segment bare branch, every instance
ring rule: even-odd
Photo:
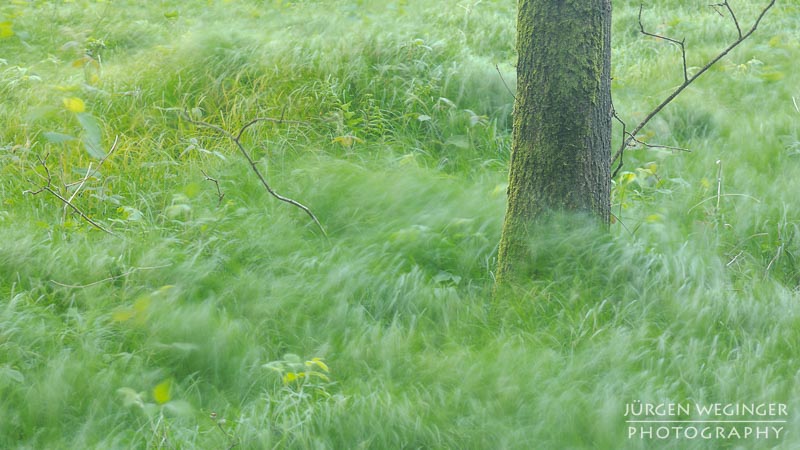
[[[622,140],[629,140],[628,147],[632,147],[634,142],[648,148],[659,148],[687,152],[691,152],[691,150],[684,148],[672,146],[654,144],[650,144],[642,141],[626,131],[626,123],[619,117],[614,109],[612,103],[612,117],[622,125]],[[622,163],[616,167],[616,168],[610,178],[615,178],[622,167]]]
[[[626,142],[625,141],[629,133],[627,133],[627,126],[625,122],[620,118],[615,109],[613,105],[613,99],[612,102],[612,117],[620,123],[622,127],[622,142]],[[613,172],[611,176],[612,179],[615,178],[622,167],[622,160]],[[627,147],[631,144],[626,144]]]
[[[100,168],[111,155],[113,154],[117,147],[119,140],[119,136],[117,135],[109,151],[101,160],[95,169],[87,173],[87,174],[82,180],[75,182],[66,184],[65,186],[68,187],[78,184],[82,185],[89,177],[94,175],[98,172]]]
[[[516,100],[516,96],[515,95],[506,82],[499,68],[499,64],[495,64],[495,67],[500,77],[501,81],[507,90],[514,100]]]
[[[225,195],[226,194],[221,191],[220,186],[218,180],[207,175],[205,171],[201,170],[204,176],[206,181],[210,181],[214,183],[216,187],[218,198],[218,206],[221,205]]]
[[[641,33],[645,35],[664,40],[671,42],[679,46],[681,50],[682,57],[683,63],[683,67],[684,81],[688,81],[688,71],[686,59],[685,43],[685,39],[681,41],[671,38],[647,32],[645,30],[641,19],[643,7],[642,3],[639,10],[638,21]]]
[[[742,38],[742,31],[739,24],[734,12],[727,0],[723,1],[725,2],[708,5],[713,8],[720,16],[724,17],[724,15],[716,8],[721,7],[725,7],[730,15],[733,21],[738,33],[739,38]]]
[[[34,191],[32,190],[25,191],[22,193],[27,194],[36,195],[42,192],[48,192],[65,204],[65,207],[69,207],[88,223],[107,234],[114,235],[114,233],[100,225],[89,217],[68,199],[64,197],[54,190],[52,188],[52,178],[48,167],[45,160],[39,157],[39,162],[45,171],[46,175],[45,179],[46,184],[39,189]]]
[[[642,141],[636,138],[633,138],[633,142],[635,142],[643,146],[648,148],[659,149],[664,149],[683,152],[691,153],[691,150],[684,148],[675,146],[671,146],[658,144],[650,144]]]
[[[281,201],[292,205],[304,211],[315,223],[319,228],[323,235],[327,238],[327,234],[321,223],[309,208],[302,204],[294,200],[279,194],[273,190],[257,166],[256,162],[242,144],[240,139],[246,128],[258,122],[269,121],[279,123],[306,123],[297,121],[286,121],[270,118],[256,118],[245,124],[235,135],[220,127],[203,121],[192,119],[186,111],[180,111],[181,116],[187,121],[196,125],[209,128],[227,137],[235,143],[240,152],[248,162],[251,168],[267,191],[274,197]]]
[[[622,156],[624,151],[635,138],[635,137],[649,122],[654,117],[666,106],[698,78],[756,31],[763,18],[766,14],[775,4],[777,0],[770,0],[769,4],[761,11],[751,28],[700,69],[694,75],[687,79],[679,86],[641,121],[629,134],[628,138],[624,139],[621,145],[612,158],[612,165],[619,160],[619,164],[614,174],[622,167]]]

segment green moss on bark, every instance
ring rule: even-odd
[[[610,37],[611,7],[610,0],[520,0],[517,26],[518,78],[514,120],[514,130],[509,180],[508,205],[499,249],[497,279],[499,284],[528,276],[523,269],[530,258],[528,241],[530,224],[549,212],[572,211],[590,212],[604,222],[609,220],[610,210],[609,199],[611,112],[610,87]]]

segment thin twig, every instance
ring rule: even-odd
[[[77,207],[67,199],[62,196],[56,192],[49,186],[45,186],[44,190],[56,197],[68,206],[87,222],[96,228],[110,235],[114,235],[114,233],[100,225],[94,221],[90,218]]]
[[[733,10],[727,0],[723,1],[725,2],[710,5],[720,16],[724,17],[724,14],[720,13],[717,9],[719,7],[725,7],[730,15],[733,21],[738,33],[739,38],[743,37],[742,36],[742,32],[740,26]]]
[[[83,184],[89,176],[93,176],[98,172],[100,168],[105,162],[113,153],[116,149],[119,141],[119,136],[117,135],[109,151],[100,161],[93,171],[87,172],[87,175],[82,180],[75,182],[66,184],[65,187],[70,187],[77,184]]]
[[[126,277],[136,272],[146,270],[152,270],[159,269],[171,266],[173,264],[167,264],[163,265],[148,267],[135,267],[128,271],[124,273],[119,275],[113,276],[82,285],[72,285],[59,282],[54,280],[50,280],[51,283],[62,287],[78,289],[85,288]]]
[[[683,63],[683,67],[684,81],[688,81],[688,71],[686,59],[685,43],[685,39],[681,41],[668,37],[647,32],[644,28],[642,21],[643,4],[640,4],[640,7],[638,17],[638,21],[641,33],[645,35],[664,40],[671,42],[679,46],[681,50],[682,57]]]
[[[647,143],[640,140],[629,133],[628,134],[630,141],[638,144],[648,148],[654,148],[667,149],[671,150],[691,153],[691,150],[681,147]],[[633,146],[630,143],[629,146]]]
[[[685,148],[679,147],[647,143],[640,140],[626,131],[627,124],[617,115],[612,103],[612,117],[620,123],[622,127],[622,137],[623,141],[627,139],[629,141],[628,146],[632,147],[634,142],[648,148],[658,148],[686,152],[691,152],[691,150]],[[619,165],[612,174],[610,178],[615,178],[621,169],[621,165]]]
[[[683,152],[691,153],[691,150],[684,148],[675,146],[671,146],[658,144],[650,144],[642,141],[634,137],[633,141],[645,147],[649,148],[660,149],[664,149]]]
[[[218,180],[207,175],[205,171],[201,170],[201,171],[204,176],[206,181],[210,181],[214,183],[216,187],[218,198],[218,206],[221,205],[225,195],[221,190]]]
[[[757,203],[762,203],[758,198],[753,197],[746,194],[723,194],[719,197],[740,197],[755,201]],[[717,199],[717,195],[713,195],[715,196],[708,197],[702,200],[693,206],[688,210],[687,209],[687,214],[703,204],[709,201]]]
[[[92,170],[92,164],[90,163],[85,176],[80,180],[76,182],[65,184],[65,189],[78,184],[78,186],[69,198],[70,204],[78,194],[85,184],[89,177],[98,172],[100,168],[116,149],[120,137],[117,135],[109,151],[101,160],[96,167]],[[66,219],[67,209],[67,205],[65,205],[63,210],[64,214],[64,220]]]
[[[327,234],[321,223],[309,208],[302,204],[294,200],[279,194],[273,190],[257,166],[256,162],[242,144],[240,139],[247,127],[259,122],[266,121],[280,123],[285,122],[277,119],[263,117],[254,119],[244,125],[235,135],[220,127],[203,121],[192,119],[186,111],[180,111],[181,116],[190,123],[212,129],[225,136],[235,143],[240,152],[248,162],[251,168],[267,191],[274,197],[281,201],[292,205],[304,211],[315,223],[319,228],[323,235],[327,238]],[[289,122],[285,121],[286,123],[306,123],[295,121]]]
[[[516,100],[516,97],[514,93],[506,82],[501,71],[500,72],[499,65],[495,64],[496,71],[497,71],[500,77],[501,81],[507,90],[514,100]]]
[[[628,135],[627,130],[627,126],[625,122],[620,118],[615,109],[612,101],[612,117],[618,121],[622,126],[622,142],[625,143],[627,135]],[[611,176],[612,179],[615,178],[622,167],[622,164],[619,164],[614,171]],[[630,146],[631,144],[627,142],[626,146]]]
[[[615,215],[612,211],[610,214],[616,222],[617,222],[632,236],[634,236],[634,234],[624,223],[619,216]]]
[[[48,167],[45,160],[39,158],[39,162],[45,170],[46,176],[45,178],[46,184],[37,190],[27,190],[22,193],[25,194],[36,195],[42,192],[47,192],[56,197],[57,198],[74,211],[84,220],[96,228],[110,235],[114,235],[115,234],[94,221],[68,199],[64,197],[51,188],[52,182],[52,178]]]
[[[771,0],[769,4],[762,10],[751,28],[700,69],[694,75],[687,79],[654,109],[630,132],[630,136],[635,137],[649,122],[654,117],[692,83],[726,55],[754,33],[765,15],[774,5],[777,0]],[[615,172],[619,171],[623,164],[622,157],[623,153],[633,139],[630,137],[623,140],[621,145],[612,158],[612,165],[619,160],[619,164]]]

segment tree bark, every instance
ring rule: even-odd
[[[518,52],[517,81],[507,207],[499,249],[496,278],[498,285],[529,277],[530,250],[528,245],[530,225],[553,212],[577,211],[589,213],[608,224],[610,213],[609,189],[610,185],[611,105],[610,74],[611,0],[518,0],[517,47]]]

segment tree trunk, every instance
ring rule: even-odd
[[[610,179],[611,112],[610,67],[611,0],[518,0],[517,48],[518,52],[517,83],[507,207],[499,249],[496,278],[499,285],[528,277],[526,261],[530,259],[528,243],[530,225],[552,212],[581,211],[590,213],[604,223],[609,222],[610,210],[609,186]]]

